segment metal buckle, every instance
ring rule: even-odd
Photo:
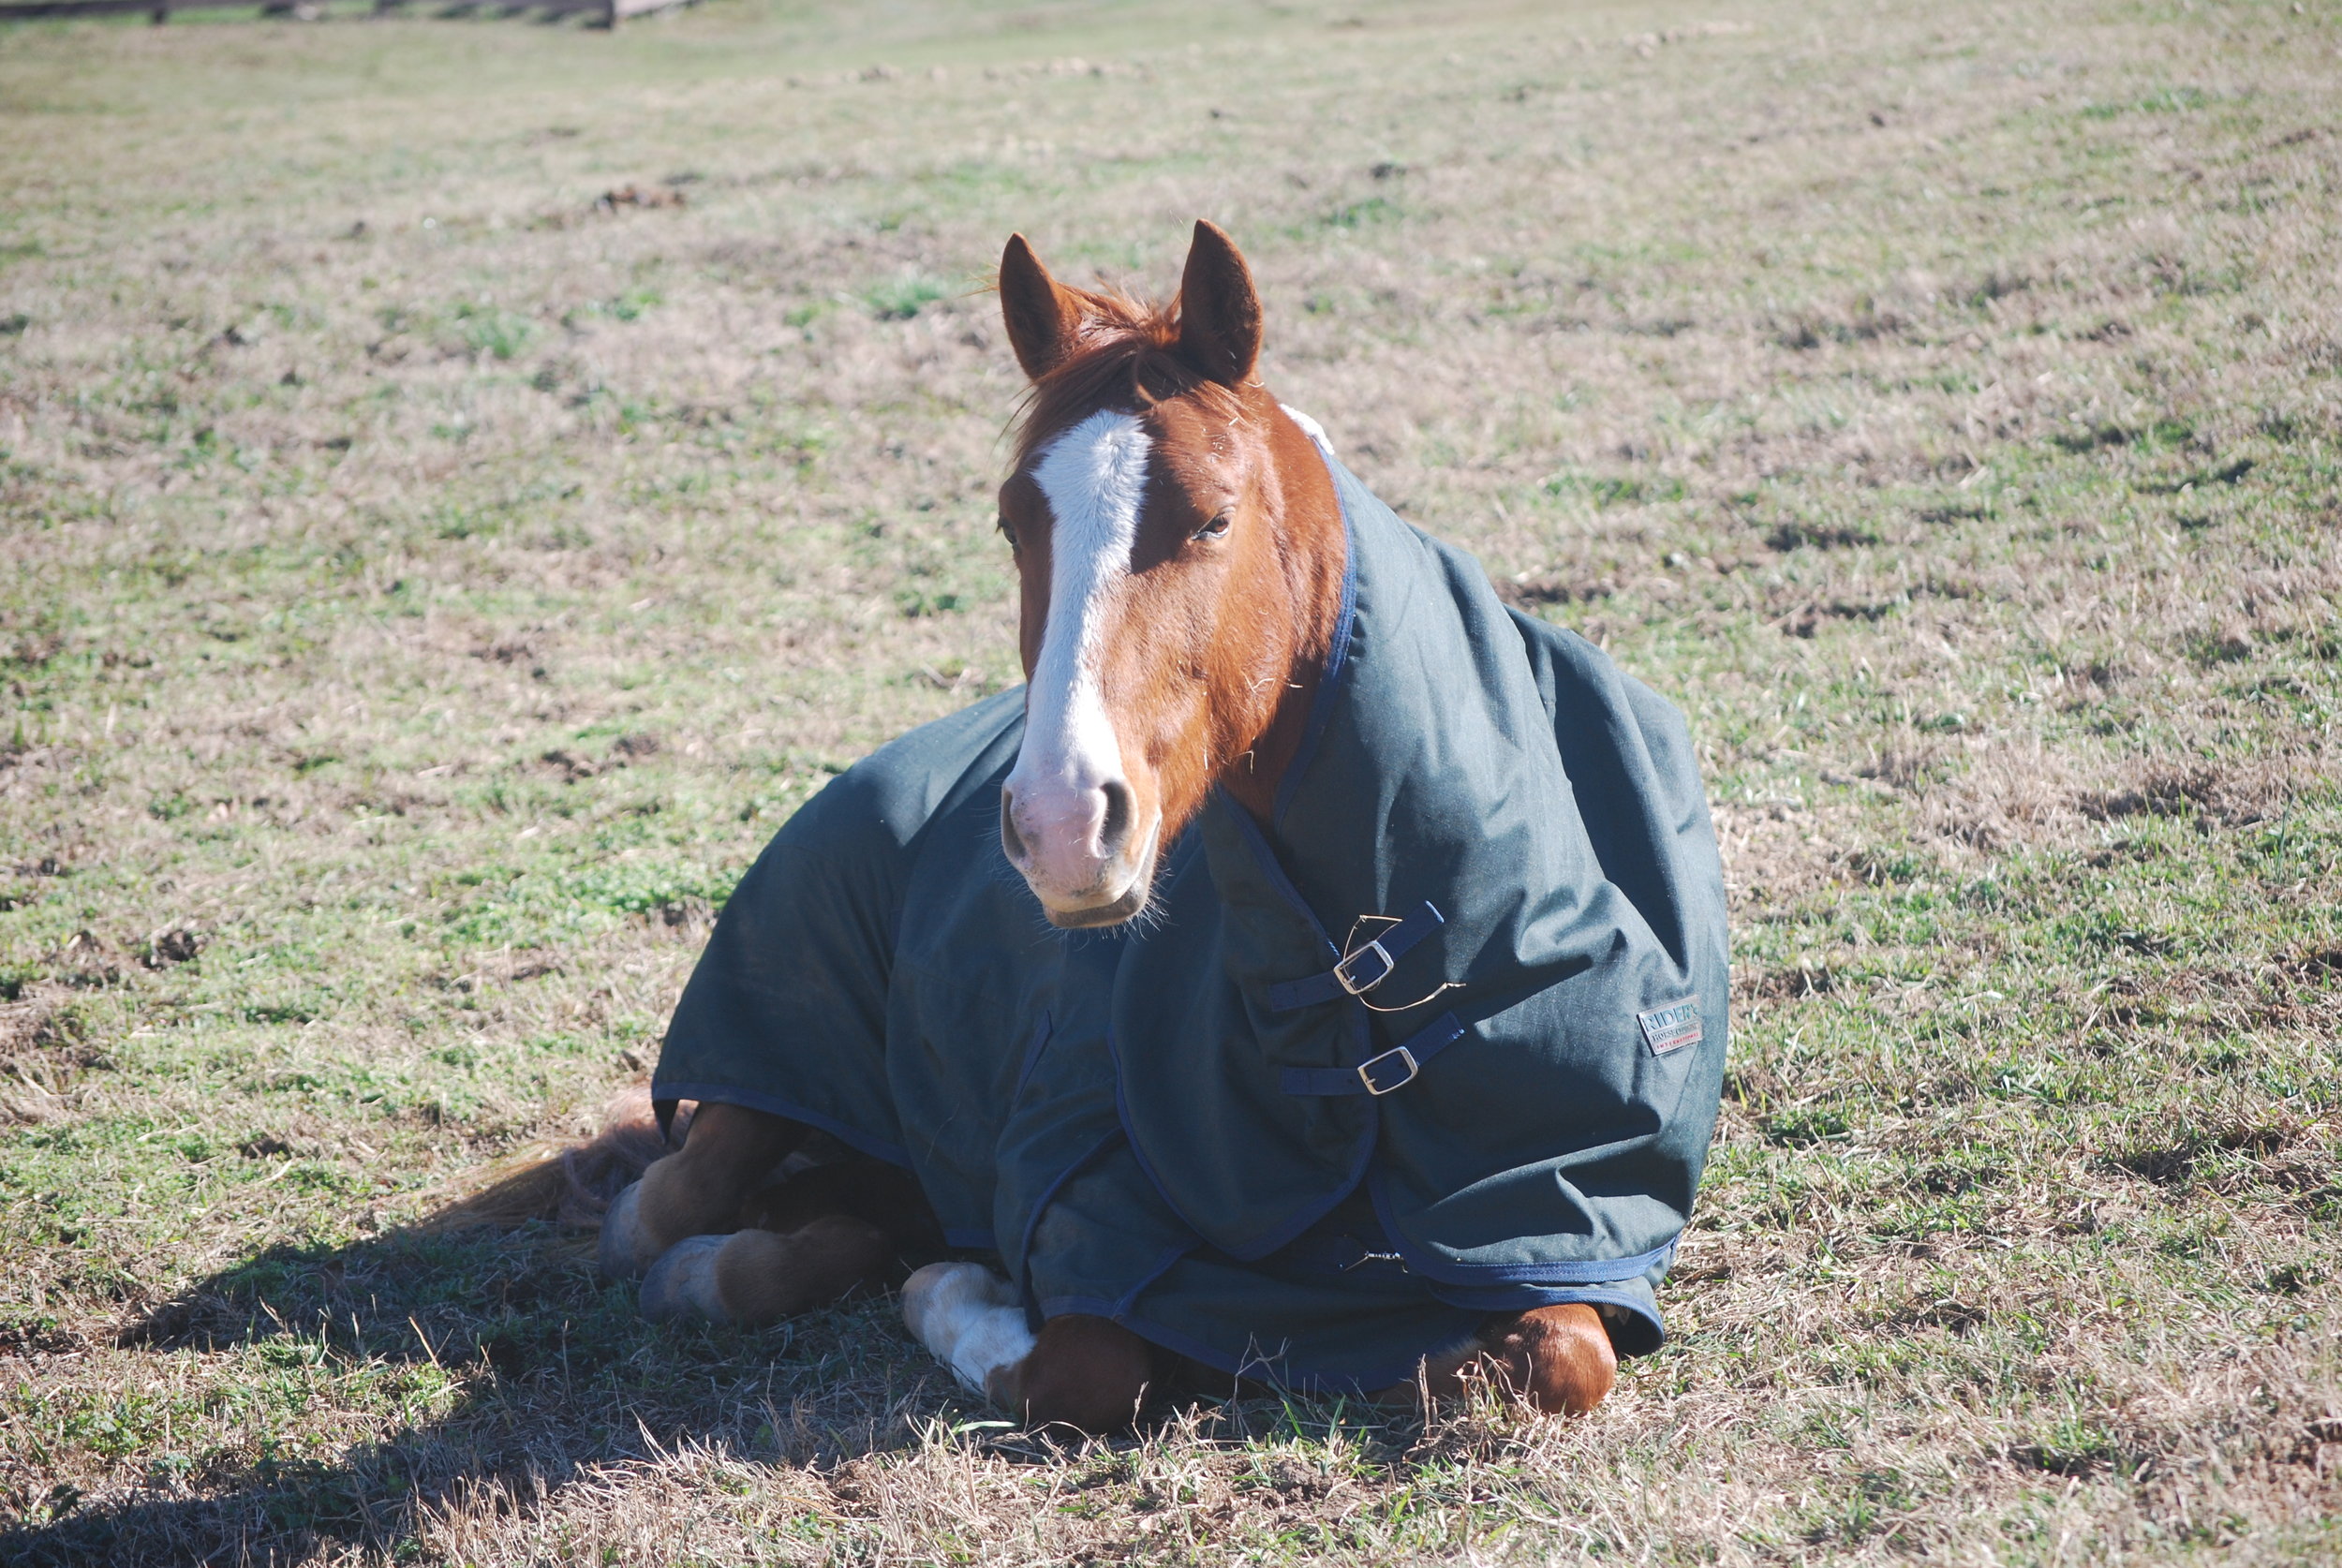
[[[1359,1065],[1356,1071],[1369,1096],[1379,1097],[1411,1083],[1419,1072],[1419,1065],[1410,1051],[1401,1044]],[[1394,1058],[1399,1058],[1405,1068],[1405,1076],[1386,1084],[1377,1082],[1373,1072],[1380,1064],[1389,1061]]]
[[[1331,970],[1338,984],[1348,995],[1357,996],[1382,982],[1396,969],[1395,961],[1379,940],[1373,940],[1344,956]],[[1353,978],[1349,966],[1371,954],[1381,959],[1381,968],[1371,979],[1359,980]]]

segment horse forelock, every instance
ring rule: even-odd
[[[1083,322],[1078,344],[1070,355],[1035,382],[1024,400],[1014,438],[1014,464],[1021,470],[1050,439],[1097,412],[1110,410],[1141,415],[1153,405],[1183,397],[1202,399],[1208,411],[1233,420],[1240,415],[1241,403],[1236,392],[1212,381],[1177,352],[1180,328],[1178,303],[1164,305],[1118,292],[1068,289],[1081,303]]]

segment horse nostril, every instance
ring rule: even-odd
[[[1004,787],[1001,792],[1001,830],[1004,851],[1012,864],[1021,867],[1029,858],[1029,852],[1015,825],[1013,794]]]
[[[1109,781],[1100,786],[1106,805],[1100,832],[1100,848],[1104,858],[1110,861],[1119,858],[1131,826],[1132,812],[1130,791],[1120,781]]]

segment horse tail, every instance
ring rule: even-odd
[[[598,1231],[610,1204],[653,1162],[680,1146],[696,1106],[689,1102],[677,1108],[670,1134],[662,1134],[655,1115],[647,1086],[636,1086],[621,1092],[605,1105],[600,1131],[587,1143],[564,1150],[560,1157],[563,1183],[556,1215],[565,1225]]]
[[[687,1102],[674,1118],[672,1142],[660,1133],[645,1085],[623,1090],[603,1106],[599,1131],[584,1142],[537,1141],[436,1190],[432,1209],[414,1228],[433,1231],[516,1225],[530,1220],[555,1220],[579,1230],[598,1230],[611,1202],[652,1162],[679,1146],[694,1107]]]

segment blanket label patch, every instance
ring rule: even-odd
[[[1703,1036],[1702,1023],[1696,1001],[1688,999],[1663,1008],[1638,1013],[1638,1019],[1650,1048],[1654,1055],[1663,1055],[1699,1043]]]

